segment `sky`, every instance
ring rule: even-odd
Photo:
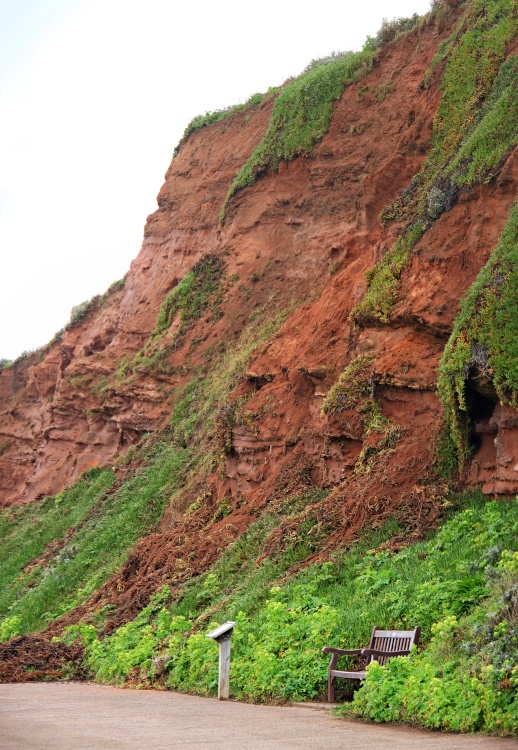
[[[310,61],[336,51],[360,49],[368,34],[374,37],[383,19],[428,12],[431,0],[320,0],[316,4],[295,0],[265,0],[252,4],[231,0],[183,2],[176,0],[0,0],[0,359],[11,359],[45,344],[69,320],[71,308],[105,289],[126,273],[140,249],[146,217],[156,209],[156,198],[176,145],[189,121],[196,115],[241,102],[301,72]]]

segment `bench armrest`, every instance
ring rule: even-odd
[[[375,649],[365,648],[361,650],[361,656],[386,657],[407,656],[410,654],[410,650],[392,651],[390,652],[377,650]]]
[[[329,647],[325,647],[321,649],[323,654],[332,653],[338,655],[362,655],[364,649],[354,649],[348,650],[339,648]]]

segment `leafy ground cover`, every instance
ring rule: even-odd
[[[85,645],[85,665],[95,679],[106,682],[156,684],[199,694],[214,694],[217,688],[217,649],[204,633],[229,618],[237,621],[232,644],[232,692],[235,697],[261,701],[297,700],[326,695],[327,659],[320,652],[323,645],[360,646],[366,644],[373,623],[396,629],[421,624],[425,649],[407,662],[396,660],[387,667],[372,666],[366,685],[347,710],[382,722],[400,719],[424,725],[466,731],[481,729],[506,733],[518,732],[518,501],[487,502],[478,493],[455,498],[461,505],[432,538],[394,552],[384,543],[396,532],[395,522],[367,532],[360,542],[331,561],[312,566],[280,585],[271,585],[296,557],[307,555],[307,549],[293,547],[288,555],[260,561],[262,546],[276,519],[270,515],[259,519],[206,574],[187,583],[174,603],[165,587],[140,614],[109,637],[100,640],[93,625],[75,625],[68,631],[67,640],[81,639]]]
[[[238,104],[210,112],[194,117],[187,126],[180,141],[176,147],[174,153],[176,155],[192,134],[216,123],[223,121],[244,110],[254,108],[261,104],[266,97],[274,95],[277,90],[274,86],[268,90],[267,94],[262,94],[258,93],[253,95],[243,104]]]

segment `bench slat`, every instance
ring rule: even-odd
[[[366,679],[366,671],[350,672],[333,670],[331,673],[334,677],[344,678],[351,679]]]

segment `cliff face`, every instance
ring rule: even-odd
[[[339,517],[355,529],[371,516],[406,505],[424,520],[438,486],[429,482],[443,409],[436,394],[437,368],[462,297],[497,244],[516,194],[518,170],[517,150],[512,150],[492,180],[464,189],[451,209],[441,214],[416,245],[401,275],[399,295],[388,320],[353,321],[350,314],[366,292],[366,272],[382,259],[404,229],[406,220],[381,221],[380,215],[420,170],[431,148],[433,125],[441,95],[439,73],[426,88],[420,85],[440,44],[449,37],[451,27],[439,32],[431,21],[378,51],[371,71],[347,88],[335,105],[329,130],[311,152],[280,164],[232,198],[223,227],[218,218],[231,182],[264,135],[274,104],[273,96],[189,136],[173,160],[159,194],[157,211],[148,217],[142,249],[130,269],[124,287],[114,289],[52,345],[0,372],[0,504],[6,506],[58,493],[90,467],[110,465],[145,434],[165,427],[176,392],[226,343],[235,341],[246,325],[257,326],[272,312],[284,311],[285,323],[255,354],[232,399],[246,399],[247,417],[230,425],[223,470],[215,471],[206,483],[213,498],[230,497],[244,523],[271,496],[286,473],[304,470],[314,486],[333,488],[320,512],[334,535],[344,536]],[[474,452],[459,481],[465,484],[482,484],[485,493],[510,494],[518,491],[518,411],[473,386]],[[149,342],[167,295],[207,256],[220,258],[225,270],[218,298],[178,337],[181,320],[177,311],[157,337]],[[384,429],[371,429],[359,404],[342,399],[340,408],[326,409],[324,399],[346,366],[358,361],[366,363],[367,398],[378,404]],[[162,524],[166,530],[176,516],[172,508]],[[159,367],[155,357],[159,341],[162,353]]]

